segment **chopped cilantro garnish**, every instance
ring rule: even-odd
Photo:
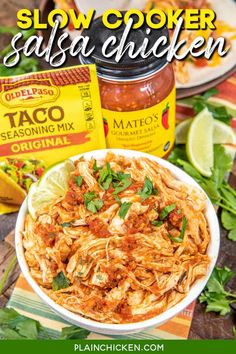
[[[112,193],[114,194],[118,194],[128,188],[132,183],[131,179],[129,178],[125,178],[123,179],[119,182],[115,188],[114,192]]]
[[[158,192],[157,189],[154,188],[153,185],[152,181],[147,177],[146,176],[143,189],[138,192],[138,193],[142,199],[142,200],[146,200],[148,198],[152,195],[157,195]]]
[[[159,218],[160,220],[164,220],[169,214],[171,212],[176,208],[176,204],[174,204],[176,203],[172,204],[168,206],[167,206],[164,208],[163,209],[160,214]]]
[[[168,236],[172,241],[178,243],[182,243],[183,241],[184,235],[186,230],[187,224],[187,218],[184,216],[183,218],[181,231],[179,237],[176,237],[176,238],[169,235]]]
[[[120,205],[122,204],[120,197],[117,195],[115,195],[114,198],[116,202]]]
[[[86,208],[87,206],[87,209],[93,213],[95,213],[100,210],[103,206],[103,201],[100,199],[95,199],[91,201],[87,204]]]
[[[106,163],[106,166],[99,170],[99,177],[98,181],[102,189],[108,190],[112,181],[112,172],[109,163]]]
[[[153,222],[152,220],[152,225],[159,227],[163,225],[163,221],[155,220]]]
[[[66,288],[70,285],[70,280],[66,277],[62,271],[61,272],[57,274],[57,276],[53,278],[52,285],[52,289],[55,291]]]
[[[80,187],[81,187],[83,180],[82,176],[76,176],[75,179],[76,184]]]
[[[71,227],[71,223],[69,222],[65,222],[60,225],[64,228],[67,227]]]
[[[86,208],[93,213],[95,213],[100,210],[103,206],[103,201],[101,199],[97,198],[98,196],[93,190],[92,192],[86,193],[84,195],[84,200]]]
[[[102,167],[98,167],[97,164],[97,160],[94,160],[93,169],[94,172],[99,172],[97,171],[101,170]]]
[[[125,219],[125,217],[132,204],[131,202],[126,202],[122,203],[122,204],[120,208],[119,213],[120,218]]]

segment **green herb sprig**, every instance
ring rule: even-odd
[[[234,275],[234,274],[228,267],[218,268],[220,267],[215,267],[207,284],[204,290],[199,299],[200,303],[205,303],[207,304],[206,308],[206,312],[216,312],[223,316],[227,314],[231,311],[230,304],[231,304],[236,302],[236,294],[234,294],[225,290],[225,287]]]
[[[38,321],[22,315],[12,308],[4,308],[0,310],[0,339],[11,340],[25,340],[48,339],[52,339],[48,333],[47,329],[42,326]],[[67,326],[62,329],[59,339],[65,340],[68,339],[86,339],[90,332],[90,331],[84,329],[76,326]]]

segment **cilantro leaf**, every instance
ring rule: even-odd
[[[230,231],[228,235],[228,239],[233,240],[231,241],[236,241],[236,228],[231,230]]]
[[[102,167],[98,167],[97,165],[97,161],[95,158],[93,166],[93,171],[96,172],[97,172],[102,169]]]
[[[87,210],[92,211],[90,212],[95,213],[100,210],[103,206],[103,201],[100,199],[95,199],[91,201],[86,205]]]
[[[81,187],[83,180],[82,176],[77,176],[75,177],[75,181],[77,185],[77,186]]]
[[[163,225],[163,221],[155,220],[151,222],[152,224],[153,225],[159,227]]]
[[[122,203],[122,204],[120,208],[119,213],[120,218],[125,219],[125,217],[132,204],[131,202],[126,202]]]
[[[114,195],[118,194],[128,188],[132,183],[131,176],[130,174],[126,174],[122,172],[118,171],[120,172],[115,173],[114,171],[112,174],[113,179],[112,183],[114,188],[114,192],[113,193]]]
[[[98,181],[102,189],[108,190],[112,181],[112,172],[109,163],[106,163],[106,166],[99,170],[99,177]]]
[[[33,319],[27,317],[20,314],[12,308],[4,308],[0,310],[0,339],[11,340],[23,340],[30,339],[34,340],[44,338],[51,339],[48,334],[45,328],[37,321]],[[60,339],[84,339],[88,337],[89,331],[76,326],[62,327]]]
[[[57,276],[53,278],[52,287],[53,290],[55,291],[69,287],[70,283],[70,281],[64,274],[62,270],[61,272],[57,274]]]
[[[71,223],[69,222],[65,222],[60,225],[64,228],[65,227],[71,227]]]
[[[221,220],[223,225],[226,230],[229,230],[236,229],[236,216],[231,213],[225,210],[222,210],[221,216]]]
[[[206,312],[217,312],[222,316],[224,316],[230,312],[230,301],[222,294],[212,294],[210,299],[208,299],[206,308]],[[200,299],[201,301],[201,296]]]
[[[234,274],[229,268],[225,267],[223,268],[215,267],[207,284],[204,290],[199,299],[201,303],[207,303],[206,312],[217,312],[223,316],[230,312],[230,304],[236,301],[236,295],[228,292],[224,288],[227,284]]]
[[[12,308],[4,308],[0,310],[0,338],[7,339],[38,339],[41,332],[45,331],[38,321],[32,319],[27,317],[20,314]]]
[[[216,106],[208,102],[209,98],[218,93],[218,90],[213,88],[209,90],[202,95],[193,97],[193,107],[196,114],[200,113],[203,109],[207,107],[208,109],[212,114],[214,118],[215,119],[219,120],[229,125],[232,117],[224,106]]]
[[[157,189],[154,188],[153,185],[152,181],[147,177],[145,177],[145,180],[143,189],[138,192],[138,193],[143,201],[150,197],[152,195],[157,195]]]
[[[61,335],[61,339],[65,340],[68,339],[86,339],[90,332],[90,331],[87,330],[74,325],[72,326],[62,328]]]
[[[87,205],[90,201],[91,201],[97,196],[94,191],[86,193],[84,195],[84,200],[86,207]]]
[[[183,218],[181,231],[179,236],[177,237],[173,237],[170,235],[167,236],[174,242],[178,243],[182,243],[183,241],[184,235],[186,230],[187,224],[187,218],[184,216]]]
[[[169,214],[171,212],[176,208],[176,204],[174,204],[176,203],[172,204],[163,208],[159,216],[159,218],[161,221],[165,219]]]
[[[211,97],[218,94],[219,92],[219,90],[215,88],[212,88],[208,90],[202,94],[202,98],[205,100],[207,100]]]
[[[97,198],[99,196],[93,191],[84,194],[84,200],[86,208],[93,213],[95,213],[100,210],[103,206],[103,201],[101,199]]]
[[[184,145],[180,146],[175,146],[173,150],[171,152],[168,158],[168,162],[169,161],[174,164],[178,166],[178,162],[179,158],[181,160],[187,161],[188,160],[187,157],[186,150]]]

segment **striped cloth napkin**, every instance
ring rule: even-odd
[[[8,305],[8,307],[13,307],[22,314],[37,320],[45,327],[48,329],[48,332],[52,338],[58,338],[60,334],[61,329],[69,324],[52,311],[33,291],[26,281],[22,274],[18,280]],[[88,339],[108,339],[112,338],[117,339],[126,339],[130,338],[135,339],[187,339],[189,334],[190,329],[195,305],[195,301],[178,315],[159,327],[147,331],[125,336],[117,336],[115,337],[100,335],[96,333],[91,333],[88,335]],[[217,87],[219,93],[210,100],[216,104],[225,105],[229,108],[233,117],[232,122],[232,127],[236,130],[236,74],[235,74]],[[189,99],[178,101],[177,108],[177,123],[182,120],[193,116],[193,111],[191,107]]]
[[[69,324],[61,318],[54,312],[36,295],[23,276],[22,274],[18,280],[8,305],[8,307],[12,307],[22,314],[39,321],[44,327],[46,327],[49,334],[52,338],[58,338],[62,328]],[[106,336],[95,333],[91,333],[88,335],[88,339],[112,339],[110,338],[119,339],[163,339],[187,339],[191,324],[194,308],[194,303],[189,306],[177,316],[172,319],[161,326],[147,331],[125,336]]]

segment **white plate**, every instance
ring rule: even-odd
[[[189,64],[190,81],[184,84],[177,83],[177,88],[180,89],[190,88],[198,86],[219,78],[231,70],[236,64],[236,39],[230,44],[232,44],[230,52],[223,59],[222,57],[221,62],[218,66],[212,67],[206,67],[200,68]],[[222,20],[231,26],[236,28],[236,2],[233,0],[209,0],[213,8],[217,15],[217,20]]]
[[[65,320],[94,332],[104,334],[119,335],[138,332],[159,326],[171,318],[175,316],[185,308],[197,298],[204,288],[215,265],[218,256],[220,241],[220,236],[219,223],[213,206],[207,197],[205,216],[208,222],[211,239],[207,251],[210,261],[209,267],[206,275],[194,283],[186,297],[171,308],[159,315],[145,321],[126,324],[110,324],[97,322],[93,320],[87,319],[77,314],[72,312],[57,304],[50,298],[45,293],[32,277],[25,259],[22,241],[22,233],[24,230],[25,218],[28,212],[26,199],[20,209],[17,220],[15,231],[15,241],[17,258],[22,271],[26,279],[32,288],[40,298]],[[105,150],[98,150],[71,157],[72,162],[78,159],[82,156],[86,159],[94,158],[98,160],[104,158],[108,151],[128,157],[146,157],[157,162],[171,171],[175,178],[185,183],[196,187],[202,190],[200,186],[188,175],[183,171],[167,161],[148,154],[136,151],[116,149],[107,149]]]
[[[221,63],[214,67],[208,67],[200,68],[193,65],[189,65],[190,80],[186,84],[177,83],[176,85],[178,89],[182,89],[196,87],[205,84],[222,76],[231,70],[236,64],[236,39],[232,43],[231,51],[225,56],[227,57],[221,59]],[[105,10],[113,8],[117,8],[120,10],[126,10],[132,8],[143,9],[147,1],[145,0],[104,0],[99,2],[96,0],[75,0],[75,2],[80,11],[85,13],[91,8],[95,8],[97,12],[97,16],[100,16]],[[225,21],[228,24],[236,28],[236,2],[233,0],[209,0],[210,4],[217,15],[217,19]]]

